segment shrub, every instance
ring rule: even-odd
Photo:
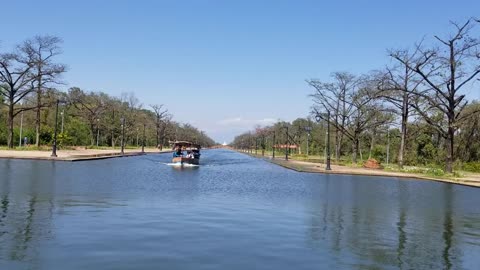
[[[427,168],[424,173],[428,175],[435,176],[444,176],[445,174],[444,170],[437,168]]]
[[[42,127],[40,133],[40,144],[51,144],[53,141],[54,130],[52,128],[48,127]]]
[[[308,156],[305,154],[292,154],[291,156],[295,158],[299,158],[306,159]]]
[[[72,137],[68,135],[69,134],[65,132],[57,135],[57,142],[58,146],[63,148],[67,145],[72,145],[73,139]]]
[[[381,145],[376,145],[372,150],[372,158],[373,158],[379,161],[386,162],[386,147]],[[391,162],[391,158],[390,156],[390,160]]]
[[[463,177],[463,174],[459,173],[461,172],[455,171],[452,173],[453,178],[454,177],[459,178]]]
[[[463,170],[471,172],[480,172],[480,162],[468,162],[463,164]]]

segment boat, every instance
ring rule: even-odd
[[[197,144],[186,141],[174,141],[176,142],[171,142],[173,151],[174,149],[172,163],[178,165],[199,165],[200,156],[200,152],[201,146]],[[187,152],[187,154],[184,153]]]

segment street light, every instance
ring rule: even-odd
[[[326,170],[331,170],[331,166],[330,149],[330,111],[327,111],[326,117],[327,125],[327,153],[326,166]],[[315,120],[318,122],[320,122],[322,120],[322,116],[317,112],[315,116]]]
[[[54,135],[54,139],[52,148],[52,152],[51,157],[57,157],[57,152],[56,154],[57,148],[57,128],[58,112],[58,108],[60,101],[58,98],[56,101],[56,109],[55,120]]]
[[[289,138],[288,129],[288,125],[285,124],[284,128],[286,129],[286,136],[285,151],[285,160],[288,161],[288,156],[289,146],[290,148],[289,143]]]
[[[61,115],[61,134],[65,133],[64,132],[64,110],[62,110]]]
[[[121,139],[121,154],[124,155],[124,136],[125,122],[125,118],[123,117],[122,116],[121,121],[122,134]]]
[[[309,155],[309,146],[310,134],[312,130],[312,127],[310,126],[305,126],[304,128],[307,133],[307,139],[306,154],[308,158]]]

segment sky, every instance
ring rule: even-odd
[[[258,125],[267,125],[278,120],[290,121],[309,114],[312,102],[309,96],[313,91],[304,81],[313,78],[327,81],[333,71],[345,71],[360,74],[381,68],[390,63],[386,49],[398,49],[410,47],[423,38],[430,40],[434,34],[444,36],[448,34],[450,20],[462,22],[480,11],[480,1],[416,1],[412,0],[394,1],[382,0],[322,1],[242,0],[140,1],[89,0],[77,1],[12,1],[0,0],[2,19],[0,34],[0,51],[10,50],[16,44],[36,35],[54,35],[63,39],[63,54],[56,59],[70,68],[62,78],[67,84],[59,88],[66,91],[70,87],[76,86],[88,91],[102,91],[117,96],[125,92],[134,92],[146,109],[153,104],[164,104],[176,121],[193,124],[219,142],[230,142],[235,136]],[[478,91],[468,90],[471,98],[480,98]]]

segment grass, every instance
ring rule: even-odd
[[[383,165],[385,171],[398,172],[403,173],[416,174],[436,178],[456,180],[465,176],[465,170],[456,170],[452,173],[446,173],[439,165],[417,166],[405,166],[402,168],[395,164],[391,164],[387,165]],[[295,160],[316,163],[324,163],[325,161],[324,156],[316,155],[312,155],[308,156],[303,154],[292,154],[288,156],[290,159]],[[353,163],[350,159],[346,158],[342,158],[338,163],[332,159],[332,164],[354,168],[359,168],[363,167],[363,161]],[[470,171],[476,171],[477,167],[476,164],[468,164],[466,167],[470,169]],[[276,157],[280,158],[284,157],[285,153],[284,151],[276,151]],[[272,157],[272,151],[265,151],[265,157]],[[257,150],[257,156],[262,156],[262,152]],[[253,150],[252,155],[256,154]]]
[[[480,162],[466,162],[468,163],[459,164],[459,167],[464,171],[478,173],[480,173]]]
[[[401,168],[397,165],[389,165],[384,167],[384,170],[388,171],[418,174],[438,178],[449,179],[453,179],[453,180],[464,177],[464,172],[457,170],[452,173],[446,173],[443,169],[438,167],[434,165],[428,166],[405,166]]]
[[[31,146],[24,146],[20,147],[16,146],[15,148],[11,149],[6,146],[0,146],[0,150],[26,151],[51,151],[53,147],[49,146],[40,146],[38,147],[33,145]]]
[[[31,146],[25,146],[19,147],[17,146],[12,149],[11,149],[6,146],[0,146],[0,150],[21,151],[52,151],[52,146],[50,145],[42,145],[38,147],[33,145],[29,145]],[[85,149],[106,150],[119,150],[120,148],[118,145],[117,147],[101,146],[58,146],[59,151],[60,150],[70,150]],[[126,146],[125,149],[139,149],[142,147],[130,146]],[[151,149],[156,147],[144,147],[147,149]]]

